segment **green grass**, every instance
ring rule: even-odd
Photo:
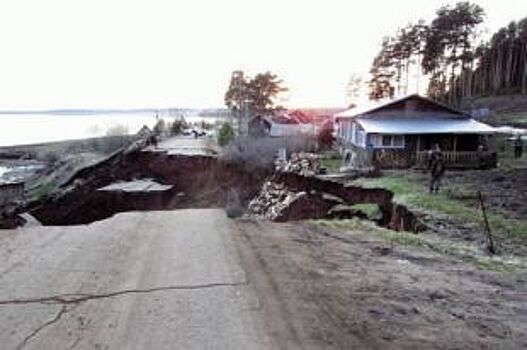
[[[326,168],[328,174],[337,173],[339,172],[342,162],[342,158],[338,155],[329,154],[327,155],[322,155],[321,160],[320,158],[321,166],[322,166]]]
[[[34,200],[37,200],[42,198],[48,195],[52,192],[55,187],[55,184],[52,180],[48,182],[43,183],[37,187],[30,190],[29,193],[29,197]]]
[[[426,176],[422,176],[410,173],[392,173],[379,178],[360,178],[353,183],[367,187],[378,187],[385,188],[394,192],[396,202],[403,204],[416,209],[424,209],[428,211],[448,216],[454,219],[464,222],[481,224],[483,220],[481,210],[478,208],[468,206],[462,201],[450,197],[447,192],[443,191],[438,194],[429,194],[426,187]],[[519,238],[527,238],[527,222],[519,220],[508,218],[499,213],[488,211],[488,219],[492,230],[497,231],[510,237]]]
[[[369,220],[377,220],[382,218],[382,213],[380,209],[378,204],[368,203],[364,203],[360,204],[356,204],[350,207],[357,210],[359,210],[362,212],[367,216]]]
[[[498,123],[503,125],[511,123],[527,123],[527,112],[509,112],[505,113],[496,113],[491,117],[491,121],[497,123]]]
[[[495,150],[498,155],[498,163],[501,168],[512,168],[527,167],[527,155],[525,155],[519,160],[514,158],[513,142],[506,139],[510,137],[510,135],[496,135],[490,138],[490,149]],[[521,112],[510,112],[494,113],[487,119],[484,121],[496,126],[497,126],[527,125],[527,111]]]
[[[352,219],[336,220],[324,220],[326,219],[312,220],[311,222],[322,227],[330,228],[343,231],[352,231],[367,232],[384,240],[402,245],[406,245],[424,247],[428,244],[420,237],[412,233],[402,231],[398,232],[386,229],[376,225],[370,221],[361,220],[357,218]]]
[[[484,270],[503,272],[513,272],[518,271],[519,266],[514,264],[503,262],[489,256],[480,256],[468,255],[461,249],[455,245],[429,241],[424,236],[402,231],[403,232],[397,232],[380,227],[369,221],[360,220],[354,217],[354,219],[338,220],[311,220],[310,222],[315,225],[323,228],[327,228],[345,232],[359,232],[366,233],[387,242],[392,246],[396,245],[407,247],[415,247],[428,250],[440,254],[455,257],[473,265],[478,268]]]
[[[491,149],[496,150],[498,157],[498,164],[500,168],[508,169],[513,168],[527,168],[527,153],[525,149],[522,158],[518,159],[514,158],[513,141],[509,140],[508,141],[509,135],[496,135],[491,140]]]

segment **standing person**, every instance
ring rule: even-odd
[[[445,165],[444,161],[443,154],[438,144],[435,144],[434,149],[430,152],[429,164],[430,176],[429,189],[430,193],[438,193],[441,181],[442,178],[445,172]]]
[[[157,137],[156,134],[152,133],[150,137],[150,142],[154,147],[154,149],[157,149],[158,143]]]
[[[514,149],[515,159],[520,158],[522,157],[523,149],[523,142],[522,138],[520,134],[518,134],[516,139],[515,140],[514,145]]]
[[[477,150],[478,162],[478,166],[480,169],[484,169],[485,168],[487,159],[486,158],[486,149],[484,145],[485,144],[480,143]]]

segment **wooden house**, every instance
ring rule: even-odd
[[[448,167],[492,167],[496,165],[496,155],[486,149],[486,138],[495,133],[493,127],[475,120],[468,114],[416,94],[406,96],[369,106],[353,108],[335,115],[334,120],[337,126],[337,139],[342,153],[350,167],[377,166],[381,168],[406,168],[416,166],[425,166],[428,158],[429,150],[436,144],[440,145]]]

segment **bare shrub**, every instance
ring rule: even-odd
[[[265,137],[239,136],[226,147],[226,151],[222,158],[226,161],[244,166],[247,170],[254,170],[260,168],[272,168],[279,149],[285,148],[288,155],[293,152],[302,152],[300,151],[310,152],[314,151],[316,147],[316,140],[312,137],[301,135],[287,137]]]
[[[38,158],[42,160],[46,163],[48,164],[52,164],[56,162],[60,159],[60,155],[57,152],[53,151],[47,151],[49,152],[44,152],[40,154]]]
[[[107,136],[118,136],[125,135],[129,134],[129,130],[127,126],[122,124],[117,124],[112,126],[107,130],[106,135]]]

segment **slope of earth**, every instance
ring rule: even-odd
[[[241,254],[254,283],[268,320],[293,319],[294,331],[300,338],[309,338],[321,349],[451,349],[522,348],[527,347],[527,293],[526,274],[501,274],[478,270],[462,261],[422,248],[390,244],[372,234],[372,227],[359,227],[349,230],[336,229],[309,224],[280,224],[249,220],[236,222],[240,233]],[[385,235],[400,235],[386,230]]]
[[[527,168],[518,168],[514,169],[503,169],[460,171],[450,171],[446,173],[445,181],[451,190],[453,196],[457,193],[458,198],[466,200],[474,206],[478,207],[476,192],[481,191],[484,196],[486,204],[489,208],[500,212],[509,217],[527,221]]]

